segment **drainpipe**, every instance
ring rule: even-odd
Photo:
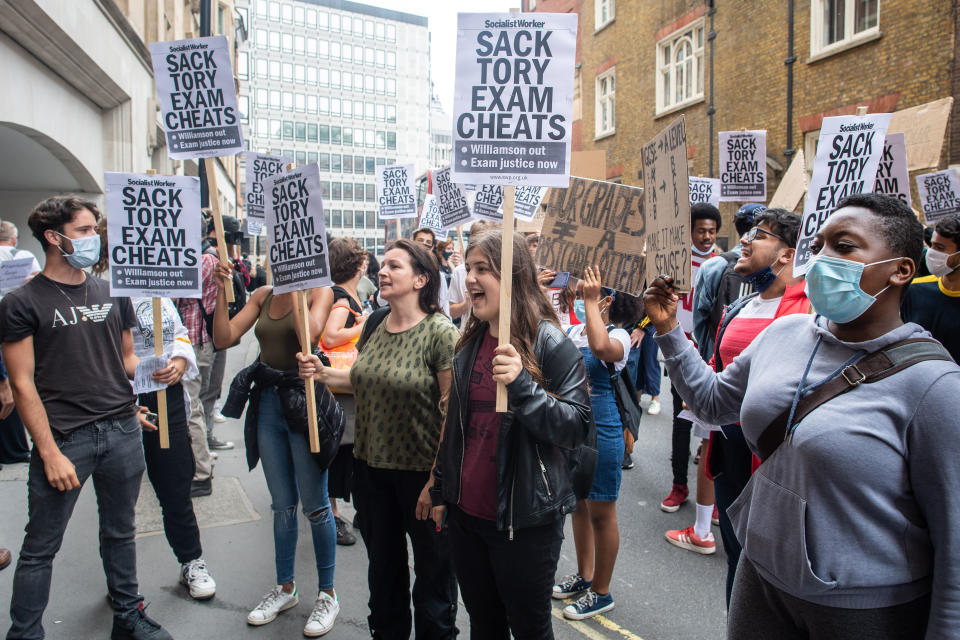
[[[797,60],[794,50],[794,0],[788,0],[788,56],[783,63],[787,66],[786,117],[786,148],[783,153],[787,160],[787,165],[796,151],[793,145],[793,66]]]
[[[709,177],[714,177],[714,154],[715,134],[715,125],[714,116],[716,112],[715,105],[714,76],[715,44],[716,33],[714,29],[714,16],[716,12],[715,4],[715,0],[709,0],[709,8],[707,13],[709,17],[709,32],[707,36],[709,44],[709,71],[710,75],[709,84],[709,104],[707,112],[709,123],[709,143],[708,168]]]

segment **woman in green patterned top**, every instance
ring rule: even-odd
[[[456,636],[457,589],[445,530],[439,532],[431,520],[430,488],[433,483],[431,472],[441,434],[443,412],[452,377],[452,358],[459,332],[437,306],[440,273],[436,260],[424,246],[402,238],[390,245],[379,273],[380,295],[390,304],[390,311],[377,326],[358,342],[359,356],[350,370],[336,370],[320,366],[317,357],[298,355],[301,377],[316,379],[337,389],[353,389],[355,405],[355,455],[354,495],[359,517],[358,525],[367,550],[369,564],[370,614],[368,621],[371,633],[378,638],[407,640],[415,620],[417,638],[452,639]],[[406,535],[413,549],[416,578],[413,590],[414,615],[411,619]]]

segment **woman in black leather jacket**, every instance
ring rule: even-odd
[[[438,528],[449,521],[455,566],[462,596],[471,618],[471,638],[497,639],[552,639],[551,592],[562,540],[563,516],[577,505],[567,461],[568,453],[584,442],[591,428],[591,411],[582,356],[560,329],[551,306],[537,283],[535,266],[522,240],[515,240],[513,258],[513,305],[511,311],[511,344],[497,348],[500,285],[501,231],[489,230],[472,240],[466,256],[466,285],[473,313],[456,348],[449,404],[434,472],[433,515]],[[496,383],[508,386],[508,413],[495,413]]]

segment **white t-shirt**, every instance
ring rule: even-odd
[[[623,346],[623,355],[621,359],[614,364],[616,371],[620,371],[625,368],[629,355],[631,344],[630,336],[627,331],[621,328],[615,328],[607,332],[611,339],[619,341]],[[581,349],[589,346],[585,323],[571,326],[567,331],[568,335],[576,347]]]
[[[41,270],[41,266],[35,256],[29,251],[7,246],[0,246],[0,262],[13,259],[33,258],[33,261],[30,273],[35,273]]]
[[[768,299],[764,299],[757,295],[746,304],[736,317],[743,319],[749,318],[766,319],[774,318],[782,300],[782,297]]]

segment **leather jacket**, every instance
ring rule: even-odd
[[[508,412],[502,414],[496,455],[497,477],[497,528],[508,531],[511,540],[515,529],[545,525],[576,509],[576,503],[568,459],[569,454],[587,439],[592,418],[586,371],[580,352],[556,325],[545,321],[540,323],[534,346],[534,354],[546,381],[545,388],[537,384],[525,369],[508,386]],[[453,377],[444,428],[434,471],[435,482],[431,492],[433,504],[458,505],[460,497],[465,431],[469,424],[468,403],[471,371],[483,336],[481,331],[454,356]]]

